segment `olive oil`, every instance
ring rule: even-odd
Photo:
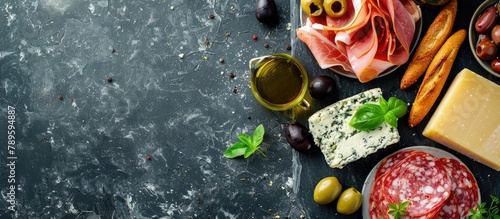
[[[300,94],[304,85],[301,71],[291,60],[280,57],[276,57],[265,61],[259,66],[257,68],[254,82],[255,88],[259,95],[265,100],[271,104],[286,104],[295,100]]]
[[[297,59],[290,55],[285,53],[273,53],[273,54],[252,58],[249,63],[249,67],[251,78],[251,89],[254,96],[260,104],[269,109],[279,111],[291,109],[296,106],[299,106],[306,111],[310,105],[304,98],[308,91],[308,76],[302,64]]]

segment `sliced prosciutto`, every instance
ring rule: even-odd
[[[411,3],[412,0],[370,0],[354,0],[348,1],[346,14],[338,18],[325,16],[310,18],[305,26],[297,29],[298,38],[307,45],[320,66],[325,69],[337,66],[342,66],[344,70],[354,73],[362,83],[367,82],[375,78],[382,72],[395,65],[404,64],[409,58],[411,42],[415,33],[415,21],[416,17],[420,18],[420,12],[417,6]]]
[[[297,32],[297,36],[301,41],[305,42],[313,53],[312,53],[315,58],[322,69],[338,66],[342,66],[346,71],[352,71],[352,68],[348,61],[347,55],[343,53],[339,50],[338,46],[326,38],[325,34],[311,27],[308,21],[308,25],[301,27]]]

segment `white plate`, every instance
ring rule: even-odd
[[[414,38],[412,39],[410,55],[411,53],[412,54],[416,47],[418,43],[418,41],[422,31],[422,24],[423,22],[422,15],[421,18],[416,22]],[[337,66],[329,68],[333,71],[338,74],[351,78],[356,78],[357,80],[357,76],[352,72],[344,70],[341,66]],[[377,78],[382,77],[391,73],[395,71],[399,66],[398,64],[387,69],[383,72],[378,75]],[[304,26],[308,17],[308,15],[303,11],[301,5],[300,7],[300,23],[303,27]],[[410,57],[408,61],[410,60],[411,56],[411,54]],[[418,8],[420,10],[421,10],[419,6]],[[421,11],[420,14],[422,14]]]
[[[374,181],[377,170],[383,160],[392,155],[399,152],[409,150],[417,150],[429,153],[438,158],[451,158],[456,160],[463,164],[463,162],[455,156],[443,150],[434,147],[426,146],[411,146],[413,147],[408,147],[397,151],[389,155],[377,163],[368,175],[364,183],[362,190],[363,199],[362,210],[362,215],[364,219],[369,219],[369,200],[371,189],[373,186]],[[481,203],[481,197],[479,187],[478,190],[478,203]],[[465,167],[470,171],[464,163]]]

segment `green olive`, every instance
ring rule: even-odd
[[[326,204],[330,203],[336,199],[339,195],[342,190],[342,186],[336,177],[331,176],[323,179],[319,181],[314,190],[314,201],[319,204]]]
[[[301,2],[302,10],[307,14],[311,16],[318,16],[322,14],[323,10],[323,0],[301,0]]]
[[[338,213],[344,214],[346,215],[351,214],[355,212],[359,209],[362,204],[363,198],[362,199],[362,194],[357,190],[356,189],[351,187],[352,188],[346,189],[348,190],[343,191],[338,200],[336,208]]]
[[[346,0],[324,0],[323,5],[324,10],[328,16],[336,18],[343,16],[346,13],[347,9],[347,4]]]

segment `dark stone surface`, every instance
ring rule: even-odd
[[[16,156],[15,183],[8,183],[9,167],[0,164],[0,209],[9,208],[8,198],[9,186],[15,186],[15,212],[0,210],[0,218],[274,218],[361,218],[361,212],[351,216],[338,216],[333,205],[321,206],[314,203],[312,197],[313,188],[322,177],[336,175],[346,187],[353,186],[361,190],[366,176],[375,164],[385,156],[401,148],[414,145],[429,145],[445,149],[462,159],[475,174],[484,198],[492,194],[500,195],[498,185],[499,173],[421,136],[423,125],[410,129],[403,123],[400,129],[402,142],[339,170],[327,167],[319,149],[309,153],[299,153],[291,149],[284,137],[283,126],[291,120],[292,112],[272,112],[259,105],[252,95],[249,85],[248,62],[250,58],[275,52],[291,53],[304,63],[310,76],[328,74],[336,78],[339,94],[327,100],[313,102],[313,110],[297,113],[296,119],[302,123],[312,112],[337,100],[374,87],[382,87],[384,94],[397,96],[409,101],[416,95],[416,88],[403,92],[397,88],[403,67],[394,73],[366,84],[318,68],[306,47],[294,37],[294,30],[298,23],[298,0],[276,0],[281,20],[275,28],[258,23],[254,15],[254,1],[214,1],[196,0],[184,1],[29,0],[25,1],[1,1],[0,6],[0,104],[2,111],[0,144],[4,146],[0,153],[0,160],[6,165],[9,157]],[[238,133],[251,133],[258,124],[264,124],[266,132],[262,147],[268,157],[256,154],[247,159],[226,159],[222,154],[225,149],[236,142]],[[468,44],[463,44],[452,74],[467,66],[499,84],[499,79],[486,74],[473,59]],[[7,147],[8,106],[16,107],[14,155],[10,154]],[[479,2],[468,2],[466,7],[460,7],[455,28],[467,28],[472,12]],[[433,9],[424,9],[424,31],[437,12]]]

